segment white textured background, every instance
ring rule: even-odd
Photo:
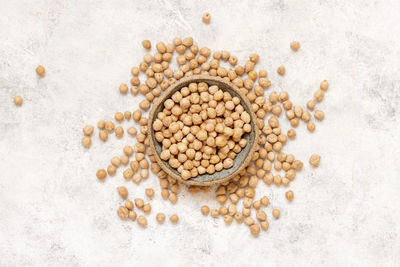
[[[238,1],[107,1],[24,1],[0,0],[0,266],[312,266],[400,266],[400,166],[399,162],[400,46],[400,1]],[[262,55],[258,67],[266,68],[273,83],[271,90],[288,90],[294,102],[304,105],[323,79],[329,80],[331,87],[320,107],[326,112],[326,118],[313,134],[309,134],[302,123],[298,128],[297,140],[287,145],[285,151],[294,154],[306,163],[311,152],[322,155],[321,168],[313,169],[307,164],[291,185],[296,198],[290,205],[284,198],[284,188],[259,186],[258,195],[267,194],[273,200],[267,211],[269,216],[272,207],[280,207],[282,214],[280,220],[270,220],[270,229],[254,239],[244,225],[226,227],[223,221],[203,217],[198,210],[203,203],[216,207],[214,198],[203,194],[191,195],[182,190],[176,207],[161,200],[157,179],[152,176],[139,186],[123,181],[121,174],[100,184],[95,177],[96,169],[107,166],[111,157],[122,153],[122,147],[133,139],[116,140],[114,136],[104,145],[95,137],[91,150],[86,151],[81,147],[82,127],[87,123],[94,124],[100,119],[111,119],[115,112],[136,108],[137,102],[130,96],[121,96],[117,89],[120,83],[129,81],[131,67],[139,63],[144,53],[140,43],[143,39],[168,42],[175,36],[193,36],[200,47],[206,45],[213,50],[226,49],[238,56],[242,65],[252,51]],[[139,228],[136,222],[122,222],[115,214],[120,201],[114,188],[125,183],[134,197],[144,197],[144,188],[153,185],[157,190],[147,230]],[[168,222],[159,227],[153,218],[158,211],[180,215],[180,223],[174,226]],[[34,71],[39,63],[47,68],[46,78],[38,79]],[[288,48],[291,40],[300,40],[302,49],[295,54]],[[282,63],[288,68],[285,78],[277,77],[275,70]],[[207,11],[211,13],[212,23],[208,26],[201,23],[201,15]],[[24,97],[23,107],[15,107],[11,100],[18,94]]]

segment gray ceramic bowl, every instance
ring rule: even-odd
[[[163,170],[172,177],[184,183],[189,185],[206,186],[227,181],[239,174],[243,169],[247,167],[251,160],[252,156],[256,150],[258,143],[258,129],[255,122],[256,118],[249,101],[243,94],[240,89],[230,82],[228,82],[219,77],[204,75],[196,75],[183,78],[173,84],[158,98],[154,102],[154,104],[150,112],[148,126],[150,137],[150,147],[155,151],[154,155],[157,162]],[[178,171],[170,166],[168,162],[161,159],[159,155],[162,149],[162,145],[155,139],[155,133],[152,126],[153,122],[157,118],[157,114],[162,111],[164,102],[168,99],[177,91],[193,82],[197,83],[201,82],[205,82],[210,85],[217,85],[221,90],[229,92],[232,96],[236,96],[240,98],[241,104],[251,117],[251,122],[252,132],[244,134],[244,138],[248,141],[246,147],[239,153],[237,155],[231,168],[222,170],[213,174],[203,174],[191,179],[187,180],[182,179]]]

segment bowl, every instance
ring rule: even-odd
[[[257,148],[258,144],[258,129],[256,123],[256,116],[252,110],[250,102],[237,86],[219,77],[204,75],[195,75],[183,78],[168,87],[164,93],[154,101],[153,106],[150,112],[148,126],[150,138],[150,146],[154,153],[155,158],[162,170],[170,176],[183,183],[188,185],[203,186],[207,186],[228,181],[239,174],[243,169],[247,167],[251,160],[253,155]],[[227,91],[233,96],[237,96],[245,111],[249,112],[251,119],[251,127],[252,129],[250,133],[246,133],[242,136],[247,140],[247,145],[235,157],[233,166],[228,169],[224,169],[211,174],[206,173],[190,179],[184,180],[176,169],[172,168],[167,161],[162,160],[159,155],[162,149],[162,145],[156,140],[153,128],[153,123],[156,118],[158,113],[161,112],[164,107],[164,102],[172,96],[177,91],[191,83],[198,83],[201,82],[205,82],[209,85],[216,85],[223,91]]]

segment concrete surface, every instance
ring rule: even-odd
[[[399,1],[203,1],[75,1],[20,1],[0,0],[0,266],[400,266],[400,248],[400,175],[399,158],[400,46]],[[123,181],[121,173],[101,184],[95,177],[96,170],[107,165],[112,156],[121,153],[122,147],[132,139],[117,140],[113,137],[104,145],[96,138],[88,152],[81,147],[82,128],[86,123],[94,124],[100,119],[110,119],[116,111],[133,110],[139,102],[130,96],[121,96],[117,89],[120,83],[129,81],[131,67],[139,63],[144,52],[139,43],[144,39],[169,41],[175,36],[194,36],[200,47],[205,45],[213,49],[226,49],[238,56],[242,64],[251,52],[258,52],[262,58],[257,68],[266,68],[273,83],[270,91],[288,90],[294,102],[304,105],[323,79],[329,80],[331,87],[320,107],[326,114],[326,119],[318,124],[315,134],[309,134],[302,123],[298,128],[297,140],[285,146],[285,151],[292,153],[305,162],[313,152],[322,155],[321,167],[313,170],[307,163],[290,188],[295,192],[295,200],[290,205],[284,198],[285,188],[260,186],[257,195],[266,194],[271,197],[271,205],[267,210],[269,218],[272,206],[280,208],[282,213],[280,220],[270,220],[270,229],[254,239],[246,226],[234,224],[227,228],[222,220],[213,220],[201,216],[198,208],[205,203],[215,208],[213,197],[202,194],[192,196],[182,190],[176,207],[162,200],[154,175],[139,186]],[[140,229],[135,222],[121,222],[115,213],[120,201],[114,188],[125,183],[133,196],[143,198],[145,187],[155,186],[156,194],[147,230]],[[178,225],[157,225],[154,216],[160,210],[169,215],[176,212],[181,219]],[[38,79],[34,71],[39,63],[47,68],[46,78]],[[295,54],[288,48],[291,40],[300,40],[302,49]],[[208,26],[200,23],[203,12],[210,12],[213,22]],[[275,69],[283,63],[288,69],[285,78],[277,77]],[[12,102],[14,95],[23,95],[23,107],[16,107]]]

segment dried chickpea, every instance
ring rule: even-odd
[[[292,41],[290,44],[290,48],[295,52],[297,52],[300,47],[300,43],[297,41]]]
[[[306,105],[309,110],[313,110],[316,104],[314,100],[309,100]]]
[[[109,176],[110,174],[110,176],[115,174],[116,172],[116,167],[113,165],[109,165],[107,168],[107,172]]]
[[[123,186],[119,186],[118,188],[117,186],[117,191],[119,195],[123,198],[126,198],[128,196],[128,192],[127,188]]]
[[[316,154],[312,154],[309,160],[310,165],[315,166],[313,167],[317,167],[318,166],[320,162],[320,158],[321,158],[320,156]]]
[[[205,205],[201,207],[201,213],[204,215],[208,215],[210,211],[209,207]]]
[[[290,190],[285,193],[286,198],[290,201],[292,201],[294,197],[293,191]]]
[[[99,133],[99,137],[103,142],[107,141],[108,137],[108,135],[107,131],[103,130],[100,130]]]
[[[81,143],[83,147],[88,148],[91,146],[91,137],[89,136],[84,136],[82,139]]]
[[[142,212],[149,213],[150,213],[152,208],[150,203],[146,203],[148,204],[144,204],[142,210],[144,211]]]
[[[324,112],[321,110],[315,110],[314,113],[314,118],[321,121],[324,119]]]
[[[205,24],[209,24],[211,19],[211,17],[209,13],[204,13],[202,19],[202,20]]]
[[[263,196],[265,197],[262,197],[260,201],[263,206],[267,207],[269,204],[269,198],[267,196]]]
[[[150,50],[151,48],[151,42],[148,40],[143,40],[142,43],[143,48],[147,49],[145,50]]]
[[[267,231],[269,227],[269,225],[268,221],[264,221],[260,222],[260,224],[261,228],[265,231]]]
[[[146,227],[147,225],[147,221],[146,217],[145,217],[141,215],[137,218],[137,220],[138,224],[142,227]]]
[[[179,217],[175,214],[170,216],[170,221],[173,223],[177,223],[179,219]]]
[[[327,91],[329,87],[329,84],[327,80],[323,80],[320,84],[320,89],[324,90],[322,91]]]
[[[20,106],[22,105],[23,101],[22,97],[20,96],[15,96],[13,100],[15,105]]]
[[[97,171],[96,174],[97,178],[100,180],[104,180],[106,178],[107,174],[105,170],[103,169],[101,169]]]
[[[164,213],[157,213],[156,218],[157,222],[161,224],[164,223],[166,217]]]
[[[128,210],[132,210],[134,207],[134,205],[132,201],[128,199],[125,201],[125,206]]]
[[[42,77],[45,75],[45,68],[41,65],[39,65],[36,69],[37,76],[38,75]]]
[[[272,214],[277,220],[280,216],[280,210],[278,209],[274,209],[272,210]]]
[[[324,91],[320,89],[318,89],[314,94],[314,98],[317,102],[321,102],[323,100],[324,96]]]
[[[307,128],[310,132],[314,132],[315,128],[315,123],[310,121],[310,122],[307,123]]]
[[[260,221],[265,221],[267,219],[267,215],[264,211],[260,210],[257,210],[256,214],[256,218]]]
[[[150,198],[153,198],[154,194],[154,190],[151,188],[146,188],[145,191],[146,196]]]
[[[286,74],[285,73],[286,71],[284,66],[282,65],[278,67],[277,72],[278,74],[282,76]]]
[[[122,219],[124,219],[128,218],[129,214],[129,210],[125,207],[124,206],[120,206],[118,210],[117,211],[118,216]]]
[[[129,212],[128,218],[134,221],[135,219],[136,221],[137,216],[136,212],[132,210],[130,211]]]

